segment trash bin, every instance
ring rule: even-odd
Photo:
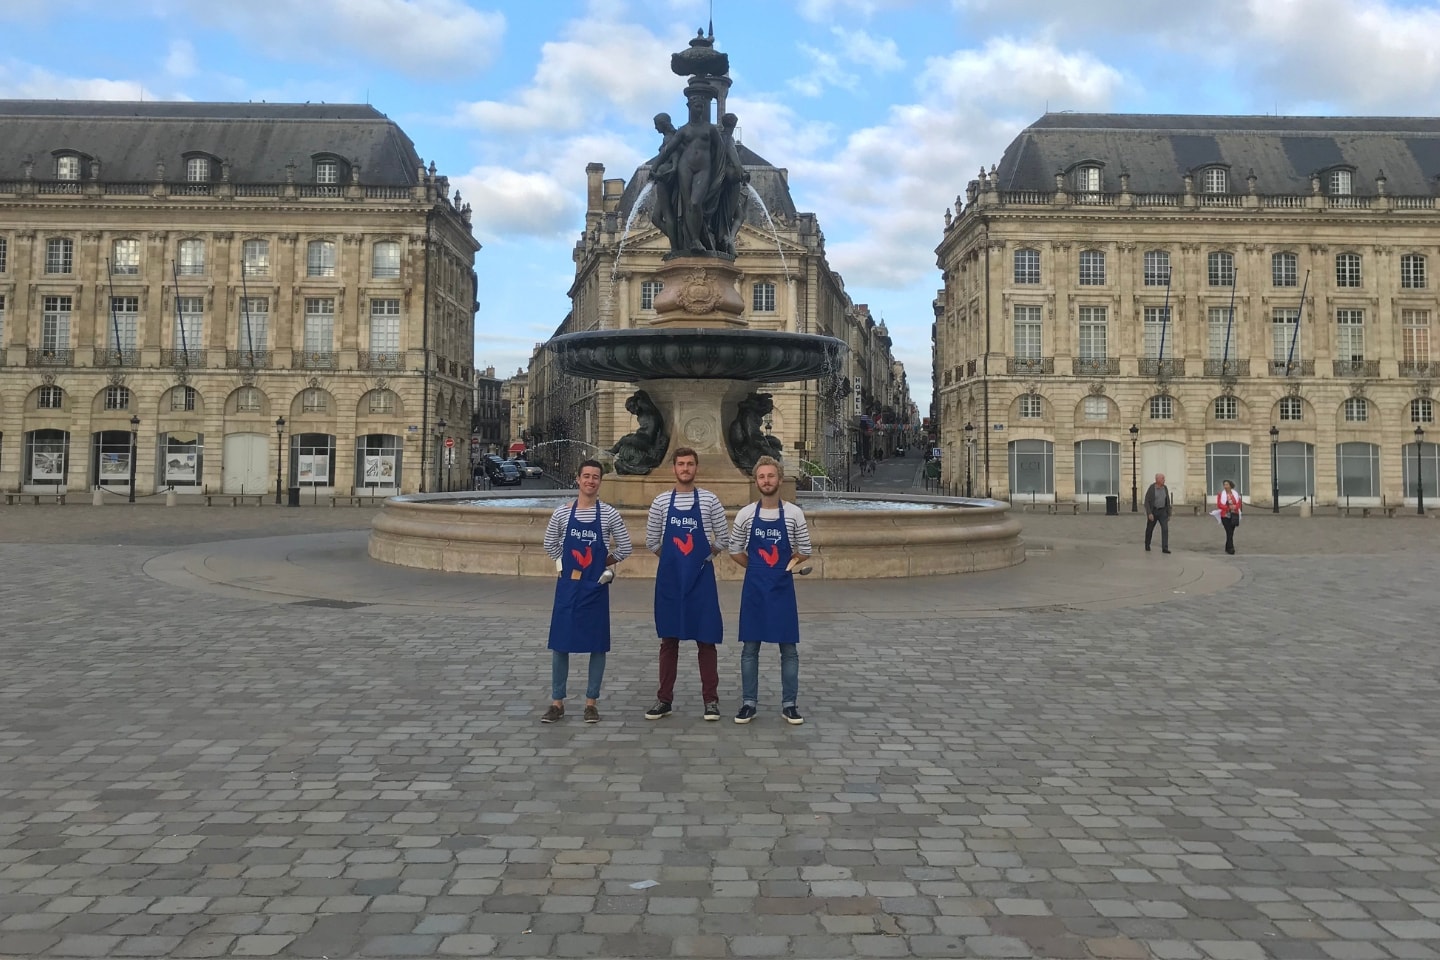
[[[1107,495],[1105,498],[1105,515],[1110,516],[1119,516],[1119,495]]]
[[[300,506],[300,500],[301,488],[298,486],[288,486],[287,506],[296,507]]]

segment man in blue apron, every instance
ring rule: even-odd
[[[759,653],[762,643],[778,644],[781,662],[782,715],[789,724],[804,723],[797,706],[799,624],[793,572],[808,561],[812,551],[807,522],[797,505],[780,500],[781,467],[775,459],[763,455],[756,463],[753,476],[762,499],[739,510],[728,545],[733,559],[746,569],[742,591],[739,630],[741,644],[742,706],[734,719],[737,724],[748,724],[757,713]]]
[[[717,646],[722,642],[723,629],[712,557],[722,551],[728,539],[728,525],[722,503],[712,492],[695,486],[699,455],[692,448],[679,447],[671,457],[676,483],[673,489],[655,497],[647,518],[646,545],[658,558],[654,600],[654,622],[660,639],[658,700],[644,715],[654,721],[671,715],[681,639],[696,641],[705,721],[719,721]]]
[[[591,724],[599,721],[597,702],[610,646],[609,582],[613,575],[612,568],[632,552],[631,538],[616,508],[597,500],[603,472],[599,461],[585,460],[580,466],[577,482],[579,496],[556,509],[547,526],[544,543],[547,555],[556,562],[558,572],[548,645],[552,653],[552,704],[542,716],[541,723],[553,723],[563,717],[570,653],[589,653],[588,675],[584,721]]]

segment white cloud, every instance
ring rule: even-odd
[[[894,40],[888,37],[874,37],[862,30],[849,30],[836,26],[831,30],[839,40],[842,54],[855,63],[866,66],[878,72],[887,72],[901,69],[905,64],[904,59],[900,56],[898,46]]]
[[[192,43],[185,39],[171,40],[168,53],[164,63],[165,72],[173,77],[186,78],[193,76],[197,71],[196,51]]]
[[[491,242],[498,235],[525,235],[555,238],[573,230],[583,215],[583,194],[550,173],[542,172],[525,172],[496,166],[479,166],[451,180],[472,206],[475,227],[483,242]]]
[[[165,99],[138,81],[100,78],[67,77],[34,65],[9,59],[0,62],[0,97],[19,99],[137,100]]]

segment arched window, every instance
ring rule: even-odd
[[[1402,255],[1400,259],[1401,277],[1401,287],[1407,289],[1425,289],[1427,284],[1426,256],[1419,254],[1411,253]]]
[[[1201,192],[1207,194],[1223,194],[1228,193],[1228,171],[1222,167],[1210,167],[1202,170],[1201,181]]]
[[[1434,401],[1429,398],[1414,398],[1410,404],[1410,422],[1417,424],[1426,424],[1434,422]]]
[[[1218,397],[1214,400],[1213,413],[1214,419],[1218,421],[1235,421],[1239,419],[1239,406],[1237,397],[1227,395]]]
[[[1041,396],[1034,394],[1023,394],[1019,399],[1019,415],[1021,419],[1043,419],[1043,402]]]
[[[170,409],[175,412],[191,412],[195,411],[198,396],[195,389],[187,385],[173,387],[170,393]]]
[[[1106,256],[1103,251],[1095,250],[1084,250],[1079,253],[1079,285],[1106,285]]]
[[[69,154],[56,157],[55,174],[56,180],[75,181],[81,179],[82,159],[77,155]]]
[[[1072,176],[1074,190],[1079,193],[1094,193],[1102,191],[1102,167],[1091,164],[1085,164],[1074,169]]]
[[[1352,192],[1352,186],[1353,176],[1351,171],[1347,169],[1338,169],[1330,171],[1328,179],[1328,193],[1332,196],[1349,196]]]
[[[1041,280],[1040,250],[1031,248],[1022,248],[1015,250],[1013,258],[1013,275],[1015,284],[1039,284]]]
[[[1105,396],[1086,396],[1082,402],[1082,416],[1085,421],[1109,421],[1111,410],[1110,402]]]
[[[1272,285],[1276,287],[1293,287],[1298,286],[1298,256],[1291,252],[1280,252],[1272,255]]]
[[[315,161],[314,169],[315,183],[320,184],[338,184],[340,180],[340,165],[338,161],[331,159],[319,159]]]
[[[1368,404],[1365,398],[1357,397],[1346,398],[1343,407],[1343,418],[1348,423],[1362,423],[1368,421]]]
[[[1341,253],[1335,257],[1336,287],[1357,288],[1362,285],[1361,258],[1357,253]]]
[[[333,241],[323,240],[315,240],[309,242],[307,246],[307,277],[334,277],[336,273],[336,246]]]
[[[369,412],[373,414],[391,414],[395,412],[396,404],[396,395],[391,391],[384,389],[379,389],[369,392]]]
[[[1208,253],[1207,262],[1207,274],[1209,287],[1232,287],[1235,283],[1235,273],[1234,254],[1227,252],[1220,251]]]
[[[38,409],[62,409],[64,404],[64,393],[61,387],[50,385],[39,387],[36,404]]]
[[[376,279],[395,279],[400,277],[401,260],[400,255],[400,243],[392,241],[383,241],[375,244],[372,253],[372,277]]]
[[[128,388],[120,385],[110,385],[105,389],[104,398],[104,410],[124,410],[129,409],[131,400],[131,393]]]
[[[235,401],[236,411],[254,413],[262,410],[263,398],[259,389],[252,386],[241,386],[235,393]]]
[[[185,165],[185,178],[188,183],[203,183],[211,180],[211,162],[208,157],[192,156],[187,159]]]
[[[1279,420],[1284,421],[1301,421],[1303,417],[1303,402],[1297,397],[1282,397],[1278,405],[1279,413]]]
[[[327,392],[318,388],[307,388],[302,395],[302,411],[307,413],[314,412],[325,412],[328,408]]]
[[[1158,395],[1150,398],[1148,406],[1149,420],[1174,420],[1174,398],[1166,395]]]

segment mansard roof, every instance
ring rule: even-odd
[[[1254,172],[1257,193],[1277,195],[1310,194],[1312,176],[1341,167],[1354,172],[1352,193],[1361,196],[1377,194],[1375,179],[1384,171],[1386,194],[1406,196],[1432,195],[1440,173],[1440,118],[1235,116],[1048,113],[1026,128],[1007,148],[997,171],[1000,191],[1054,190],[1055,176],[1087,161],[1103,166],[1103,191],[1118,192],[1120,173],[1128,173],[1131,193],[1180,193],[1184,176],[1208,167],[1223,166],[1230,170],[1230,192],[1245,192],[1247,176]]]
[[[185,156],[201,153],[230,163],[230,180],[241,183],[273,183],[287,180],[287,164],[294,162],[296,182],[310,182],[312,158],[329,155],[361,166],[360,182],[373,185],[414,186],[421,161],[411,140],[396,123],[371,106],[359,104],[303,104],[0,100],[0,119],[6,134],[0,141],[0,179],[20,179],[26,157],[34,161],[34,178],[51,179],[50,156],[68,150],[100,161],[103,181],[153,181],[158,160],[165,162],[167,180],[183,179]]]

